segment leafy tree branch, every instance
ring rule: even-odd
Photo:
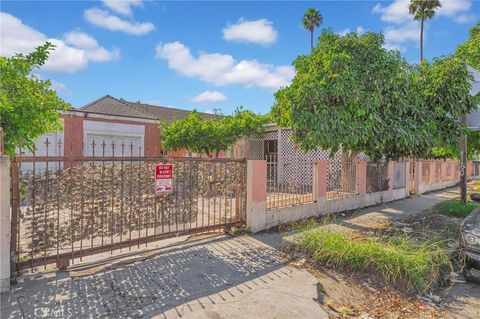
[[[54,45],[48,42],[36,48],[32,53],[27,55],[17,54],[10,58],[0,57],[0,126],[4,128],[5,154],[13,156],[18,146],[33,150],[35,140],[43,134],[48,132],[57,131],[62,129],[60,117],[63,111],[68,110],[71,106],[58,97],[56,91],[51,89],[52,83],[48,80],[41,80],[31,72],[41,67],[47,60],[50,52],[54,49]]]

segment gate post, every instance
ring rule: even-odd
[[[358,176],[359,181],[358,190],[360,196],[365,197],[367,190],[367,162],[363,160],[359,162],[359,168],[358,173],[359,171],[359,178]]]
[[[265,229],[266,225],[266,212],[267,190],[267,161],[263,160],[247,160],[247,194],[246,213],[246,226],[253,232],[257,232]]]
[[[321,160],[313,163],[313,178],[312,185],[313,201],[317,201],[321,199],[325,199],[327,191],[328,167],[328,162],[325,160]]]
[[[11,231],[10,208],[10,158],[7,156],[0,156],[0,292],[10,291],[10,249]]]

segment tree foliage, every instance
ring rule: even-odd
[[[470,37],[463,43],[458,46],[452,58],[458,59],[460,62],[471,66],[480,71],[480,19],[472,29],[470,29]],[[460,159],[460,149],[459,140],[456,139],[442,147],[433,149],[433,155],[437,157]],[[475,159],[480,157],[480,131],[469,131],[467,134],[467,155],[469,159]],[[476,105],[480,105],[480,96],[477,96],[474,100]]]
[[[478,70],[480,70],[480,20],[478,20],[475,26],[469,30],[469,38],[463,43],[458,46],[456,50],[454,55],[459,59],[465,63]]]
[[[471,160],[480,158],[480,131],[469,131],[467,134],[467,159]],[[441,158],[460,159],[460,147],[459,142],[453,142],[455,143],[450,143],[442,147],[432,149],[432,154],[434,157]]]
[[[175,150],[186,149],[190,151],[210,156],[226,150],[242,137],[260,136],[264,130],[264,125],[268,123],[268,118],[264,116],[258,115],[250,111],[239,108],[230,116],[224,116],[213,118],[203,116],[195,110],[189,113],[187,117],[181,120],[176,120],[171,123],[163,122],[161,127],[162,131],[162,146],[168,150]]]
[[[400,55],[398,51],[385,50],[383,35],[370,32],[363,35],[352,33],[342,36],[327,30],[322,33],[318,44],[310,56],[300,56],[293,62],[297,73],[289,86],[278,91],[275,95],[276,100],[272,110],[272,119],[282,126],[290,126],[293,130],[293,139],[305,150],[320,147],[334,152],[341,147],[347,151],[357,152],[362,151],[373,158],[385,157],[390,158],[427,156],[433,149],[458,138],[464,129],[458,120],[460,115],[473,109],[473,102],[469,94],[468,73],[459,59],[436,59],[430,64],[426,62],[419,65],[410,65]]]
[[[60,120],[61,112],[66,110],[71,106],[57,96],[56,91],[52,90],[50,81],[40,79],[31,72],[44,64],[48,58],[50,51],[54,49],[54,45],[47,43],[38,47],[29,55],[17,54],[10,58],[0,57],[0,126],[4,128],[5,154],[14,155],[17,147],[21,146],[32,150],[35,140],[41,135],[47,132],[59,130],[62,128]]]

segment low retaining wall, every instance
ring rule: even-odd
[[[434,179],[435,165],[439,161],[422,161],[416,163],[415,176],[409,174],[411,162],[406,162],[405,171],[405,187],[393,189],[394,173],[393,162],[389,162],[388,173],[388,190],[374,193],[367,193],[366,175],[367,177],[366,161],[360,161],[358,165],[358,194],[353,196],[327,199],[326,193],[327,171],[327,161],[317,161],[313,166],[312,194],[314,201],[292,206],[266,209],[267,195],[266,191],[267,167],[266,161],[258,160],[248,161],[247,170],[247,210],[246,222],[251,231],[256,232],[268,229],[284,223],[300,220],[306,218],[362,208],[409,197],[410,193],[410,187],[418,183],[420,184],[411,190],[418,194],[448,188],[459,183],[452,166],[447,172],[446,165],[442,165],[436,177],[445,180],[437,183]],[[422,180],[422,175],[423,170],[427,170],[426,179]],[[410,179],[415,180],[412,185]]]
[[[447,181],[437,182],[430,184],[428,183],[419,185],[418,189],[418,193],[421,194],[432,191],[439,190],[455,186],[460,182],[456,180],[452,180],[454,181]]]
[[[247,220],[247,224],[251,231],[256,232],[274,227],[284,223],[295,221],[315,216],[319,216],[367,207],[408,197],[408,192],[407,188],[396,189],[392,192],[388,191],[368,194],[358,195],[350,197],[329,199],[321,198],[315,202],[307,203],[300,205],[285,207],[268,210],[264,210],[263,207],[256,207],[255,213],[250,216],[253,219]]]

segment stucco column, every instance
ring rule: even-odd
[[[10,288],[10,246],[11,232],[10,209],[10,158],[6,156],[0,156],[0,292],[8,291]]]
[[[392,200],[393,198],[393,192],[394,174],[394,161],[389,160],[387,164],[387,177],[389,181],[388,183],[387,198],[388,196],[387,200]]]
[[[418,182],[417,187],[417,191],[419,191],[418,186],[419,186],[425,182],[423,179],[423,166],[425,165],[423,161],[418,161],[418,168],[417,172],[418,178],[417,177]]]
[[[446,162],[444,161],[442,161],[441,168],[441,176],[442,182],[446,181],[447,180],[446,176],[447,178],[446,171]]]
[[[266,212],[267,190],[267,161],[263,160],[247,160],[247,193],[246,216],[246,226],[253,232],[257,232],[265,229],[266,225]]]
[[[366,195],[367,187],[367,165],[366,161],[360,161],[359,164],[359,171],[358,169],[359,175],[359,186],[358,191],[359,189],[359,195],[364,196]]]
[[[326,197],[327,187],[328,162],[325,160],[321,160],[313,163],[313,181],[312,185],[313,191],[313,199],[316,200],[322,199]]]
[[[428,183],[432,186],[435,182],[435,177],[436,173],[435,166],[435,162],[436,161],[433,160],[429,161],[430,169],[430,174]]]
[[[249,140],[245,140],[245,157],[247,160],[251,158],[250,155],[250,142]]]

